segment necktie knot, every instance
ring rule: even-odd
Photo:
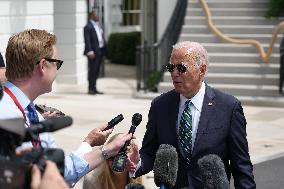
[[[185,107],[187,107],[191,105],[192,104],[191,100],[187,100],[185,103]]]
[[[32,102],[27,106],[27,110],[30,112],[32,112],[36,111],[35,106]]]
[[[31,124],[34,124],[39,122],[39,119],[37,114],[36,109],[33,103],[31,102],[27,107],[28,113],[28,117]]]

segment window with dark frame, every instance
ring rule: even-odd
[[[141,11],[140,6],[140,0],[123,0],[122,7],[122,13],[123,21],[122,25],[125,26],[131,26],[140,25],[140,15]]]

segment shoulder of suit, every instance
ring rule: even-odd
[[[160,102],[173,101],[174,100],[178,98],[179,98],[179,93],[178,93],[174,90],[170,90],[172,91],[169,91],[160,95],[153,100],[153,104],[155,102],[159,103],[157,102]]]
[[[219,90],[220,89],[216,89],[209,86],[207,86],[208,88],[208,90],[212,90],[215,96],[215,100],[218,101],[222,101],[222,103],[229,104],[235,104],[236,102],[240,102],[236,97],[232,95]]]

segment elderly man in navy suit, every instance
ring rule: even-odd
[[[89,20],[87,24],[84,28],[84,36],[85,46],[84,55],[86,55],[88,59],[88,79],[89,83],[88,92],[91,95],[99,94],[103,94],[104,93],[98,91],[97,88],[96,82],[99,75],[100,68],[103,58],[105,51],[105,41],[102,28],[99,22],[98,16],[97,16],[95,11],[92,11],[89,15]]]
[[[153,100],[149,113],[149,119],[147,124],[147,128],[140,151],[131,157],[130,165],[135,172],[135,176],[139,176],[147,173],[153,169],[153,165],[158,147],[162,144],[169,144],[175,147],[178,153],[178,171],[177,180],[174,188],[185,188],[196,189],[203,188],[203,182],[199,170],[197,162],[203,155],[216,154],[221,158],[225,166],[226,173],[229,180],[233,175],[235,188],[240,189],[252,189],[256,188],[253,173],[253,167],[249,156],[246,129],[246,121],[240,101],[230,95],[226,94],[207,85],[204,81],[205,74],[208,70],[208,57],[205,49],[201,44],[194,42],[187,41],[177,43],[173,48],[170,61],[167,65],[167,69],[171,74],[173,84],[175,89],[161,95]]]

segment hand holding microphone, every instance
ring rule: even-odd
[[[123,172],[126,166],[126,163],[128,158],[126,154],[127,147],[130,143],[130,140],[127,140],[124,145],[120,150],[118,154],[116,155],[112,165],[112,170],[118,172]],[[142,119],[142,115],[138,113],[135,113],[132,118],[132,124],[128,133],[133,135],[135,131],[137,126],[141,123]]]
[[[124,115],[120,114],[114,118],[110,121],[108,122],[107,126],[104,125],[99,127],[92,130],[85,139],[84,142],[86,142],[90,144],[91,147],[96,146],[103,145],[105,142],[107,138],[112,131],[111,129],[125,118],[122,116]]]

